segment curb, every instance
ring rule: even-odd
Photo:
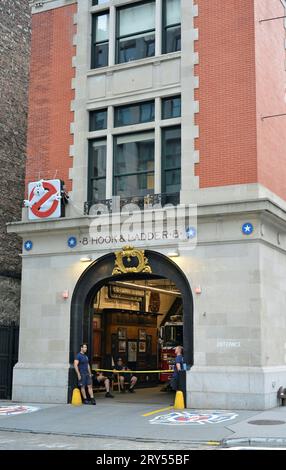
[[[277,447],[285,447],[286,449],[286,438],[258,438],[253,437],[255,438],[243,438],[223,439],[221,442],[222,447],[246,446],[260,445],[263,444],[269,446],[274,444]]]

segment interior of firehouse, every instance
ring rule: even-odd
[[[93,312],[92,331],[92,351],[89,352],[94,376],[98,375],[100,370],[104,376],[110,378],[112,393],[122,399],[141,400],[157,393],[163,402],[167,394],[171,391],[169,383],[172,373],[166,371],[173,369],[175,361],[175,347],[183,344],[183,306],[181,293],[173,282],[164,278],[160,279],[142,279],[118,281],[110,281],[97,292],[92,303]],[[120,365],[135,373],[124,374],[126,382],[123,390],[117,375],[110,372],[118,366],[118,360],[121,360]],[[130,384],[130,378],[133,374],[137,378],[135,390],[136,394],[131,396],[122,392],[127,391]],[[101,386],[94,386],[94,392],[104,391],[103,382]]]

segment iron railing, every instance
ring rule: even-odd
[[[105,213],[117,212],[121,212],[123,208],[130,209],[136,206],[141,210],[145,210],[155,208],[162,208],[168,204],[176,206],[180,203],[180,193],[160,193],[156,194],[151,194],[144,196],[138,196],[124,197],[114,196],[113,198],[102,200],[86,201],[84,204],[84,215],[99,215]]]

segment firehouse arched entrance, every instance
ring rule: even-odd
[[[139,279],[168,279],[174,283],[181,292],[184,313],[183,318],[183,332],[184,354],[185,361],[190,367],[193,363],[193,298],[191,288],[185,275],[178,265],[161,253],[149,250],[145,250],[145,256],[147,257],[151,272],[116,274],[112,274],[115,266],[115,254],[111,253],[103,256],[95,261],[83,272],[76,285],[72,296],[71,307],[70,346],[70,363],[69,392],[68,401],[71,396],[71,391],[75,385],[75,376],[72,365],[75,356],[79,349],[79,345],[84,341],[88,342],[92,336],[92,331],[93,301],[96,294],[104,285],[110,281],[125,281]]]

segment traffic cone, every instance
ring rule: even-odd
[[[177,391],[176,394],[175,398],[174,409],[184,409],[185,407],[184,403],[184,399],[183,392],[181,391]]]
[[[77,406],[82,405],[82,401],[80,391],[78,388],[74,388],[73,391],[72,395],[72,399],[71,404],[75,406]]]

